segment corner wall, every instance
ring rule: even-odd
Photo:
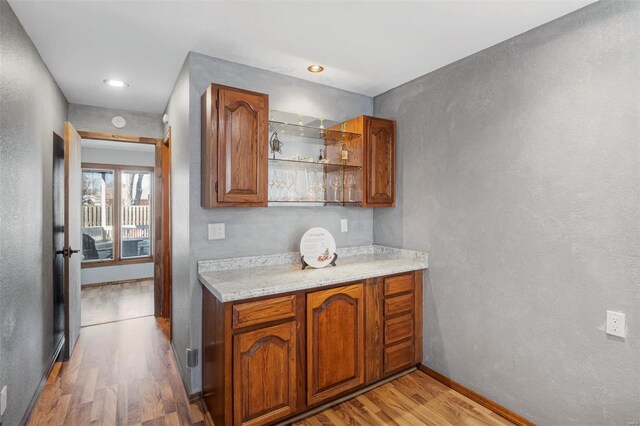
[[[193,394],[201,390],[201,366],[188,371],[185,367],[185,350],[189,347],[201,349],[201,285],[197,279],[197,260],[277,253],[297,250],[300,236],[311,226],[322,226],[332,231],[340,247],[371,244],[373,240],[373,212],[369,209],[338,207],[308,208],[300,207],[240,208],[204,209],[200,207],[200,146],[201,96],[212,82],[270,94],[270,108],[336,120],[343,120],[363,114],[371,114],[373,109],[372,98],[272,72],[191,52],[181,73],[166,111],[172,128],[172,145],[173,245],[173,303],[174,345],[185,379]],[[226,240],[208,241],[207,236],[207,223],[224,222],[226,226]],[[340,221],[343,217],[349,219],[349,233],[340,233]],[[185,98],[188,114],[186,131],[184,127]],[[188,93],[183,92],[188,84]]]
[[[64,122],[67,117],[67,101],[49,72],[33,44],[7,2],[0,0],[0,291],[0,388],[8,386],[8,408],[0,422],[6,426],[19,425],[52,359],[54,350],[53,333],[53,305],[52,180],[53,132],[64,138]]]
[[[398,208],[374,211],[374,243],[429,251],[429,270],[425,277],[424,364],[538,423],[549,425],[591,425],[636,424],[640,419],[640,195],[640,2],[599,2],[375,97],[374,114],[398,120]],[[606,309],[626,313],[629,333],[626,340],[607,336],[604,331]]]

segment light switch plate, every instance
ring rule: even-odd
[[[623,338],[627,337],[626,336],[626,327],[625,314],[611,311],[607,311],[606,324],[606,332],[607,334]]]
[[[210,240],[214,240],[225,239],[225,223],[211,223],[209,224],[208,225],[208,239]]]
[[[341,219],[341,232],[348,232],[348,223],[347,219]]]
[[[7,386],[4,386],[1,392],[0,393],[0,415],[1,417],[4,413],[7,407]]]

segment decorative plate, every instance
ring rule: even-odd
[[[322,268],[330,264],[334,257],[336,250],[336,243],[331,233],[326,229],[319,227],[315,227],[306,231],[303,236],[300,243],[300,253],[304,257],[304,261],[310,266],[314,268]]]

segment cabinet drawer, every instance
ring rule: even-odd
[[[408,314],[399,317],[384,321],[384,344],[388,345],[414,336],[414,320],[412,314]]]
[[[385,277],[384,284],[384,296],[388,296],[408,292],[414,290],[414,277],[413,273],[408,274],[386,278]]]
[[[243,303],[234,305],[232,311],[232,316],[233,328],[236,329],[293,317],[295,316],[295,296],[291,295],[252,302]]]
[[[414,343],[412,340],[391,346],[384,349],[383,368],[384,375],[403,368],[407,368],[412,366],[415,364],[414,355]]]
[[[412,312],[414,309],[414,302],[413,293],[409,293],[398,296],[393,297],[385,298],[384,303],[384,316],[392,316],[398,314]]]

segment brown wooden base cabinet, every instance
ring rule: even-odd
[[[276,423],[351,393],[418,364],[422,361],[422,270],[396,275],[267,297],[222,303],[207,290],[203,290],[203,397],[215,425],[266,425]]]

